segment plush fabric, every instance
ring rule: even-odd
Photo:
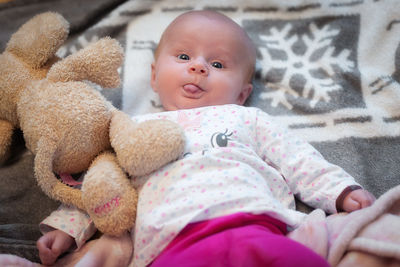
[[[370,207],[350,213],[342,213],[326,216],[322,210],[315,210],[310,213],[306,221],[298,228],[289,234],[289,237],[300,242],[317,252],[323,257],[327,259],[332,266],[388,266],[390,263],[396,266],[400,265],[400,234],[398,230],[400,223],[400,186],[397,186],[384,194]]]

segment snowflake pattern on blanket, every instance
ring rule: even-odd
[[[245,21],[243,25],[258,47],[259,55],[260,78],[264,84],[264,90],[259,95],[259,99],[270,101],[272,108],[281,105],[289,109],[297,105],[308,107],[310,112],[325,112],[331,110],[350,106],[355,107],[365,106],[361,95],[360,82],[360,76],[356,68],[357,64],[356,50],[358,41],[357,37],[359,33],[359,16],[348,16],[346,17],[324,17],[320,18],[288,21],[282,20]],[[349,90],[356,90],[359,94],[348,94]],[[346,24],[351,24],[355,27],[340,27]],[[345,102],[339,99],[352,99]]]

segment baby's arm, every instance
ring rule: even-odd
[[[313,147],[308,143],[293,135],[291,132],[275,123],[271,117],[260,111],[258,114],[257,125],[257,136],[259,144],[257,153],[270,165],[277,169],[282,175],[294,195],[309,206],[322,209],[328,213],[334,213],[338,211],[353,211],[369,205],[373,202],[368,192],[364,190],[356,190],[361,188],[354,178],[338,166],[326,161],[322,155]]]
[[[78,250],[96,231],[96,229],[92,221],[87,214],[77,208],[61,205],[58,210],[52,212],[52,214],[42,221],[39,226],[41,231],[44,235],[38,240],[37,245],[40,255],[41,260],[46,260],[46,262],[56,261],[61,254],[71,248],[72,244],[75,244]]]
[[[337,211],[339,212],[341,211],[350,212],[364,208],[369,206],[373,204],[375,200],[375,198],[371,193],[366,190],[360,188],[356,189],[352,188],[348,188],[342,192],[338,198],[336,202]]]
[[[43,265],[53,265],[56,261],[58,257],[72,247],[74,243],[73,237],[60,230],[53,230],[43,235],[37,242],[37,247],[39,251],[39,256]]]

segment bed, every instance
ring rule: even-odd
[[[122,83],[120,87],[101,91],[115,106],[132,115],[161,110],[159,100],[149,87],[150,69],[152,55],[162,31],[170,21],[180,13],[195,9],[207,9],[219,11],[229,16],[244,27],[257,47],[257,61],[253,92],[246,105],[258,107],[277,118],[292,131],[311,143],[330,161],[341,166],[377,198],[400,183],[400,15],[398,0],[309,0],[281,1],[277,0],[221,1],[138,0],[134,1],[112,0],[89,0],[85,1],[69,0],[46,1],[24,0],[2,0],[0,4],[0,50],[3,51],[12,33],[31,17],[45,11],[57,11],[70,22],[70,37],[57,54],[63,58],[103,36],[111,36],[121,43],[125,51],[125,60],[121,71]],[[25,149],[22,133],[17,131],[14,135],[11,157],[0,168],[0,253],[11,253],[38,262],[35,242],[40,235],[37,224],[59,205],[41,192],[33,175],[33,155]],[[309,210],[301,202],[298,209]]]

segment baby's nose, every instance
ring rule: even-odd
[[[195,62],[189,66],[189,72],[191,73],[204,75],[208,75],[208,70],[207,66],[203,63],[199,62]]]

